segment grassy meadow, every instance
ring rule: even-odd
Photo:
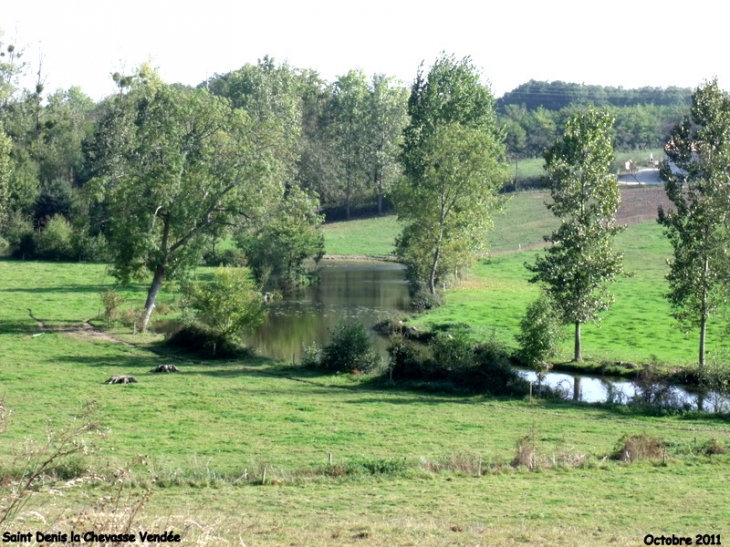
[[[183,533],[182,545],[331,546],[642,545],[645,535],[729,534],[730,513],[725,485],[730,476],[730,424],[725,416],[690,413],[665,414],[617,406],[404,391],[367,376],[323,374],[260,358],[206,362],[170,354],[153,345],[158,338],[105,327],[96,317],[102,310],[98,292],[112,286],[104,265],[0,261],[0,392],[6,411],[13,410],[0,437],[0,515],[25,464],[47,440],[77,422],[83,405],[95,400],[92,430],[76,436],[94,450],[63,459],[55,477],[36,482],[26,504],[7,522],[0,522],[0,532],[68,530],[73,525],[112,534],[132,522],[131,529],[159,532],[172,528]],[[543,232],[555,223],[543,210],[544,193],[517,194],[503,215],[496,217],[491,255],[480,260],[462,286],[448,292],[446,306],[412,321],[421,325],[465,323],[480,337],[497,336],[512,344],[519,319],[536,292],[522,263],[533,260]],[[636,222],[617,241],[634,276],[617,282],[615,305],[600,324],[585,328],[584,350],[593,358],[643,362],[656,359],[679,365],[692,360],[696,341],[674,329],[662,296],[669,247],[655,222]],[[390,253],[398,224],[393,217],[327,225],[327,251],[336,255],[382,255]],[[633,435],[648,442],[644,456],[630,462],[616,459]],[[116,374],[134,374],[138,384],[106,385],[102,382]],[[126,289],[130,307],[142,305],[145,286]],[[182,370],[176,374],[152,374],[150,368],[172,362]],[[711,332],[710,347],[718,347],[722,334],[717,327]],[[164,291],[161,301],[171,303],[175,295]]]

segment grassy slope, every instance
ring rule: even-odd
[[[65,329],[94,313],[104,269],[95,265],[0,263],[1,303],[8,316],[0,332],[3,351],[0,373],[5,402],[14,412],[9,431],[0,438],[0,458],[6,460],[29,437],[41,440],[47,427],[59,428],[76,414],[83,402],[94,399],[101,405],[98,418],[104,432],[94,466],[104,472],[130,467],[136,483],[151,485],[153,476],[174,486],[153,488],[152,501],[140,518],[157,532],[185,517],[211,527],[227,541],[243,540],[246,545],[355,545],[365,537],[374,545],[515,545],[527,542],[546,545],[636,544],[648,532],[712,533],[725,531],[717,526],[729,518],[723,485],[730,469],[728,457],[681,456],[713,437],[727,444],[728,424],[715,418],[656,417],[580,405],[443,396],[374,389],[357,377],[319,376],[265,362],[225,363],[178,363],[184,372],[172,375],[150,375],[152,366],[169,360],[142,349],[71,333],[49,332],[33,338],[39,329],[22,308],[32,306],[36,316]],[[293,480],[293,473],[322,466],[330,452],[337,464],[361,455],[388,460],[472,462],[481,457],[487,474],[477,479],[472,472],[435,474],[416,468],[407,476],[381,478]],[[603,461],[622,435],[648,432],[671,441],[668,463],[626,465]],[[80,490],[64,487],[63,497],[42,489],[25,513],[30,520],[21,528],[43,529],[36,514],[49,516],[63,509],[76,510],[109,491],[99,486]],[[538,454],[547,459],[587,456],[590,465],[531,473],[506,466],[514,457],[517,439],[532,432],[537,436]],[[214,488],[192,488],[216,476],[234,478],[267,467],[270,481],[286,480],[280,487],[220,483]],[[141,383],[127,386],[102,385],[108,375],[133,373]]]
[[[729,456],[682,456],[713,437],[727,445],[730,431],[727,421],[718,418],[656,417],[581,405],[442,396],[374,389],[365,378],[314,375],[268,362],[177,363],[184,371],[174,375],[150,375],[151,367],[170,360],[145,350],[74,332],[40,332],[26,308],[48,325],[68,329],[99,312],[98,292],[110,282],[102,265],[0,262],[0,393],[14,413],[8,431],[0,437],[0,462],[19,450],[26,438],[42,439],[47,428],[66,424],[92,398],[100,402],[99,420],[106,433],[93,466],[105,472],[130,467],[136,482],[150,485],[152,475],[179,486],[153,488],[152,501],[140,518],[156,531],[192,520],[231,543],[251,545],[363,545],[468,545],[572,545],[639,544],[645,534],[721,533],[729,520],[724,483],[730,478]],[[586,327],[585,351],[627,359],[649,355],[692,356],[694,340],[683,341],[668,319],[662,293],[666,244],[654,223],[635,225],[620,238],[634,276],[616,285],[617,303],[600,327]],[[468,322],[484,334],[510,338],[522,313],[534,293],[522,264],[537,252],[501,253],[479,263],[463,287],[448,294],[448,305],[421,321]],[[539,242],[539,233],[553,220],[539,214],[543,196],[525,193],[496,224],[493,250],[505,251]],[[414,466],[412,475],[380,478],[293,480],[294,473],[322,466],[330,452],[336,464],[361,455],[389,460],[404,458]],[[623,434],[652,433],[671,442],[668,461],[626,465],[604,460]],[[29,511],[48,516],[66,508],[76,510],[109,491],[104,485],[82,489],[65,488],[63,497],[43,488],[25,512],[30,520],[20,528],[45,529]],[[514,458],[517,439],[534,432],[540,454],[547,459],[586,455],[589,465],[533,473],[504,466]],[[358,254],[378,254],[389,247],[384,234],[396,231],[394,220],[375,219],[356,235],[360,248],[343,242],[340,248]],[[414,467],[421,461],[475,462],[481,456],[487,473],[482,477],[456,472],[435,475]],[[215,488],[192,488],[216,476],[234,478],[266,467],[280,487],[217,483]],[[127,386],[102,385],[108,376],[125,373],[137,376],[141,383]],[[137,306],[143,301],[144,287],[137,286],[127,293]]]
[[[664,277],[667,271],[666,261],[671,255],[671,248],[657,223],[650,219],[655,216],[657,204],[666,202],[658,188],[623,189],[624,203],[619,214],[620,221],[630,224],[629,228],[617,238],[616,246],[625,256],[625,267],[633,276],[620,279],[611,288],[617,301],[600,322],[583,326],[584,350],[587,357],[596,360],[640,362],[659,361],[677,365],[695,362],[697,333],[684,334],[675,326],[668,303],[664,297],[667,287]],[[494,230],[489,236],[492,256],[477,263],[460,286],[448,292],[445,306],[412,320],[414,325],[429,326],[458,323],[469,325],[479,338],[486,339],[495,336],[512,345],[525,309],[538,293],[537,287],[528,283],[530,274],[524,267],[525,262],[533,262],[543,243],[542,235],[552,232],[558,222],[545,208],[544,204],[548,197],[545,192],[524,192],[513,195],[504,212],[496,216]],[[345,241],[358,241],[351,254],[372,254],[369,249],[385,250],[397,226],[392,216],[381,219],[369,219],[353,230],[347,223],[340,223],[336,228],[339,239],[336,247],[339,254],[348,254]],[[717,319],[710,324],[708,342],[710,360],[724,358],[724,328]],[[569,356],[571,343],[569,338],[565,343],[565,357]],[[327,247],[330,248],[330,236],[327,232]]]

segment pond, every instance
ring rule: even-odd
[[[257,354],[289,362],[300,363],[305,348],[315,342],[320,348],[329,341],[331,331],[343,320],[358,320],[369,328],[396,311],[407,311],[410,301],[404,266],[396,263],[360,261],[347,262],[343,261],[329,262],[321,262],[319,281],[312,286],[301,289],[284,299],[267,304],[268,313],[264,323],[254,332],[244,338],[245,342],[256,350]],[[371,332],[376,349],[384,353],[388,343],[387,339]]]
[[[322,262],[318,283],[302,289],[284,299],[268,303],[268,313],[264,322],[257,330],[246,337],[244,341],[262,355],[290,363],[300,363],[306,347],[316,343],[320,348],[329,342],[331,331],[343,320],[358,320],[368,328],[395,312],[408,312],[410,300],[404,266],[396,263],[359,261]],[[605,402],[626,403],[637,397],[651,404],[726,412],[729,406],[727,399],[713,393],[702,394],[677,386],[638,387],[634,382],[621,379],[585,376],[558,372],[546,374],[545,384],[563,392],[565,398],[587,402]],[[384,355],[389,340],[371,331],[371,337],[377,350]],[[538,379],[534,372],[524,370],[519,373],[535,385]]]

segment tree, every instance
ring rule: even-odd
[[[281,199],[283,193],[274,158],[278,134],[255,122],[242,110],[233,110],[226,99],[211,96],[204,90],[193,90],[166,85],[152,72],[143,67],[127,92],[121,92],[110,103],[108,113],[99,123],[93,143],[87,147],[87,158],[94,166],[95,178],[87,184],[87,191],[105,204],[108,215],[107,235],[114,260],[113,274],[122,282],[152,273],[153,278],[147,297],[142,325],[145,329],[164,279],[181,273],[199,261],[206,239],[224,228],[255,217]],[[119,77],[120,83],[127,84],[128,80]]]
[[[383,75],[374,75],[371,82],[367,104],[367,116],[364,122],[367,136],[365,155],[367,172],[377,199],[378,214],[383,214],[383,199],[392,186],[400,172],[398,157],[402,140],[402,134],[407,122],[407,91],[403,88],[393,85],[392,79],[388,78]]]
[[[506,179],[505,151],[492,109],[493,99],[488,88],[481,83],[479,74],[467,58],[457,62],[453,57],[444,55],[436,61],[426,77],[420,69],[412,88],[408,106],[410,122],[404,131],[404,143],[401,157],[405,173],[394,192],[394,201],[400,218],[406,224],[397,242],[397,255],[408,265],[410,278],[416,287],[426,287],[432,296],[449,274],[457,275],[473,261],[474,254],[485,247],[485,231],[491,227],[491,214],[499,205],[498,190]]]
[[[9,191],[11,168],[10,153],[12,149],[12,143],[10,139],[5,133],[0,123],[0,235],[5,225],[5,221],[8,211]]]
[[[609,308],[613,300],[606,286],[623,272],[623,256],[612,249],[613,237],[624,228],[616,225],[615,215],[620,203],[620,195],[616,178],[610,174],[610,165],[614,155],[609,135],[613,120],[608,114],[591,108],[584,113],[575,115],[567,121],[564,135],[544,154],[547,185],[553,201],[546,206],[561,220],[561,226],[544,240],[551,243],[544,256],[538,257],[534,265],[525,264],[534,275],[529,282],[542,283],[558,309],[564,322],[575,326],[574,361],[582,360],[580,324],[597,319],[598,313]]]
[[[367,185],[368,174],[366,166],[367,142],[368,84],[365,74],[360,70],[354,70],[338,78],[333,87],[332,111],[334,116],[330,126],[332,140],[340,168],[340,185],[345,207],[346,219],[350,219],[352,205],[357,197],[362,194]]]
[[[539,375],[543,375],[553,367],[547,360],[557,355],[560,341],[563,337],[562,326],[560,318],[556,312],[554,304],[546,294],[541,294],[527,309],[525,315],[520,322],[520,334],[516,336],[520,347],[518,355],[521,361],[537,371]]]
[[[238,244],[244,250],[248,265],[262,288],[272,287],[287,290],[301,284],[306,273],[305,266],[306,259],[313,258],[316,263],[324,256],[324,236],[321,230],[323,218],[318,212],[318,204],[316,198],[295,187],[290,190],[278,208],[269,215],[257,221],[258,226],[254,229],[244,231],[238,235]]]
[[[665,148],[668,159],[661,169],[667,195],[677,209],[665,211],[660,207],[658,220],[674,248],[674,258],[670,263],[670,271],[667,277],[670,288],[668,296],[674,316],[686,329],[699,328],[700,332],[698,362],[701,367],[705,364],[706,329],[709,318],[728,298],[730,234],[728,230],[730,217],[730,94],[720,90],[716,80],[699,87],[693,95],[690,115],[672,131],[670,140]]]

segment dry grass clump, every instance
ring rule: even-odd
[[[703,444],[702,449],[703,453],[708,456],[726,454],[728,451],[727,447],[719,442],[716,438],[713,437]]]
[[[666,456],[666,444],[663,439],[653,436],[645,434],[638,434],[634,435],[624,435],[619,441],[613,454],[613,458],[626,463],[642,460],[660,459],[665,460]]]
[[[421,468],[432,473],[451,472],[459,474],[480,476],[484,473],[485,464],[481,455],[457,453],[444,458],[432,460],[422,457],[420,461]]]

